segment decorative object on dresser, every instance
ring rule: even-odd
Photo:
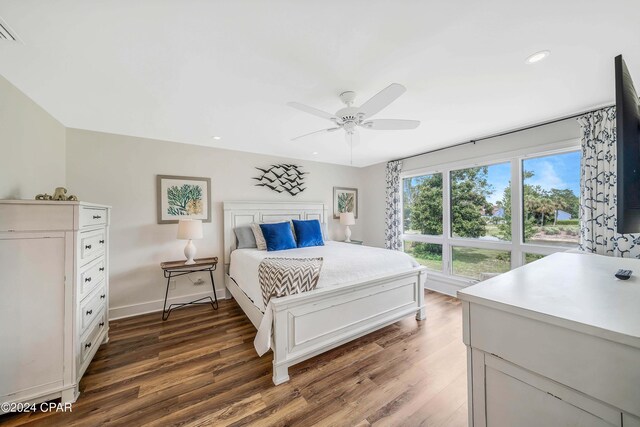
[[[186,260],[185,264],[188,265],[195,264],[194,258],[196,254],[196,247],[191,241],[195,239],[202,239],[203,235],[202,220],[197,220],[183,219],[179,221],[177,236],[177,239],[184,240],[188,240],[188,242],[184,249]]]
[[[351,225],[355,225],[355,218],[353,213],[351,212],[342,212],[340,215],[340,224],[345,226],[345,242],[349,243],[350,242],[351,242],[350,236],[351,238],[351,232],[350,227]]]
[[[218,302],[215,289],[215,285],[213,273],[217,269],[218,257],[196,259],[194,263],[188,264],[184,261],[173,261],[160,263],[165,277],[167,279],[165,296],[162,315],[163,321],[167,320],[170,314],[173,310],[192,305],[211,305],[214,310],[218,310]],[[209,295],[186,303],[171,304],[167,309],[167,301],[171,280],[177,277],[196,272],[209,272],[213,294],[213,300]]]
[[[157,220],[158,224],[175,224],[181,219],[198,219],[204,222],[211,222],[211,196],[210,192],[211,182],[210,178],[163,175],[157,175]]]
[[[80,380],[100,345],[108,340],[109,257],[108,248],[110,207],[82,202],[58,201],[22,201],[0,200],[0,268],[3,272],[0,323],[5,326],[0,331],[3,350],[0,354],[0,402],[36,402],[60,398],[64,402],[74,402],[78,396]]]
[[[358,190],[354,188],[333,187],[333,215],[334,219],[340,218],[340,214],[344,212],[352,212],[356,220],[358,217]]]
[[[309,172],[303,172],[300,166],[292,164],[278,164],[272,165],[266,169],[256,167],[257,170],[261,172],[261,176],[251,178],[259,182],[254,186],[262,186],[278,193],[286,192],[293,196],[300,194],[307,188],[304,185],[304,176]]]
[[[77,196],[73,195],[66,197],[67,189],[63,187],[57,187],[54,192],[54,195],[52,196],[46,193],[42,194],[35,195],[35,200],[44,200],[67,201],[78,201]]]

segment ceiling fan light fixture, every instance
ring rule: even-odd
[[[548,50],[542,50],[544,51],[539,51],[532,54],[526,58],[525,63],[529,64],[533,64],[541,61],[545,59],[550,55],[550,51]]]

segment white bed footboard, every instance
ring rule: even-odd
[[[334,288],[326,288],[307,293],[271,300],[274,317],[273,334],[273,383],[278,384],[288,381],[288,368],[295,364],[386,326],[410,315],[415,315],[418,320],[425,320],[424,293],[425,268],[417,268],[406,272]]]

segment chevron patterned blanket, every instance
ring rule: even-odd
[[[318,282],[323,261],[323,257],[315,258],[279,258],[273,257],[262,260],[259,266],[258,277],[262,292],[263,301],[266,308],[269,301],[272,297],[280,297],[313,290],[316,286]]]

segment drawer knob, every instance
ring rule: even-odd
[[[85,277],[85,282],[91,282],[91,277],[87,277],[86,279]]]
[[[85,249],[91,249],[92,245],[85,245]]]
[[[104,299],[106,296],[106,294],[102,294],[100,297],[100,299]]]
[[[106,324],[104,322],[100,322],[99,325],[101,327],[102,327]]]
[[[93,215],[93,219],[101,219],[101,216],[99,215]]]
[[[104,240],[100,240],[99,242],[100,244],[104,244],[106,242]]]
[[[99,271],[104,271],[105,269],[106,268],[103,267],[99,268]]]
[[[92,314],[92,310],[93,309],[89,310],[86,311],[86,315],[91,315]]]
[[[90,348],[92,343],[90,342],[85,344],[85,348]]]

